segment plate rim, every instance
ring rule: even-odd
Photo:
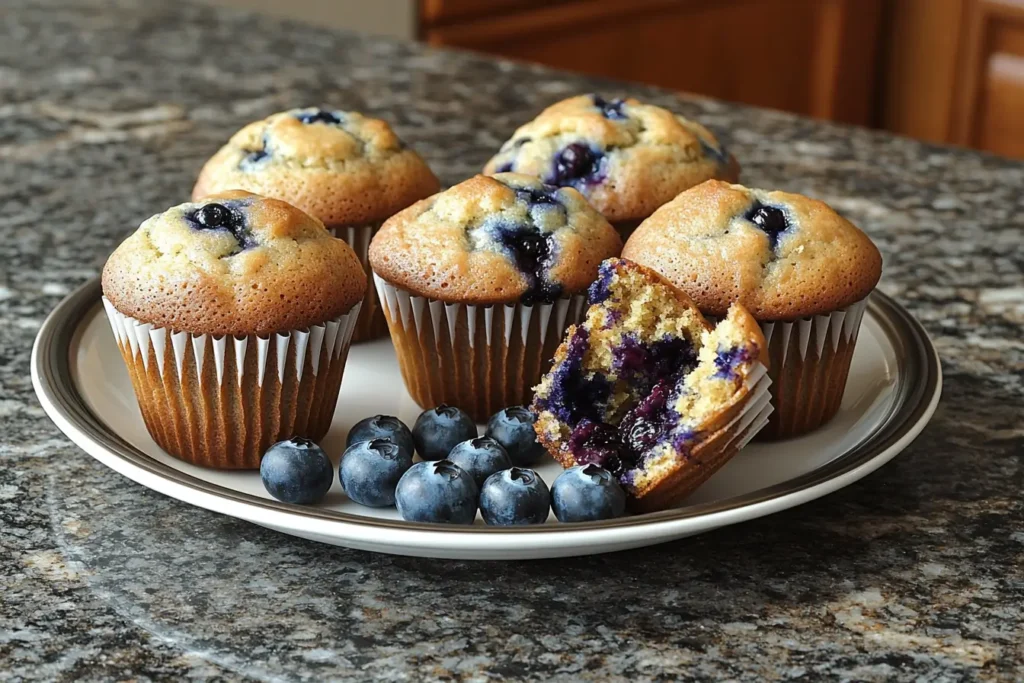
[[[181,501],[252,522],[282,529],[296,529],[337,539],[385,545],[393,543],[416,550],[466,548],[490,545],[524,550],[526,538],[539,546],[588,544],[599,540],[591,536],[644,528],[649,538],[698,531],[764,516],[820,497],[857,481],[893,458],[916,438],[933,415],[941,397],[942,373],[938,355],[924,328],[910,313],[893,299],[876,289],[869,297],[868,310],[895,349],[897,366],[896,399],[877,430],[826,464],[793,479],[724,500],[604,521],[524,527],[452,526],[359,516],[344,512],[290,504],[241,492],[194,477],[156,460],[122,439],[87,407],[71,373],[71,359],[85,319],[100,305],[100,279],[96,276],[67,295],[45,319],[34,341],[31,358],[31,380],[44,411],[69,439],[99,461],[137,483]],[[605,545],[615,542],[601,537]]]

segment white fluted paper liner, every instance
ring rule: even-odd
[[[374,273],[374,284],[389,324],[403,376],[411,395],[422,406],[429,407],[443,402],[460,406],[480,422],[507,405],[526,404],[532,397],[532,390],[550,364],[551,359],[567,328],[582,319],[586,310],[586,294],[562,298],[552,303],[491,305],[447,303],[415,295],[388,282]]]
[[[728,428],[734,435],[725,446],[733,448],[737,451],[743,448],[760,431],[768,424],[769,417],[774,408],[771,402],[770,387],[772,381],[764,365],[759,363],[755,370],[748,379],[749,394],[743,410],[729,423]]]
[[[765,322],[760,325],[768,346],[774,410],[764,434],[776,438],[798,435],[814,429],[830,419],[838,411],[849,370],[849,365],[867,305],[865,299],[843,310],[790,322]]]
[[[173,370],[180,382],[186,356],[191,353],[196,361],[194,367],[202,369],[207,348],[212,348],[218,385],[224,382],[224,370],[229,352],[236,370],[235,379],[241,385],[247,354],[251,352],[257,355],[256,370],[257,384],[262,387],[266,378],[268,350],[274,342],[277,381],[283,383],[288,361],[293,360],[296,366],[296,379],[301,382],[305,372],[309,372],[315,377],[320,372],[322,352],[326,350],[326,359],[328,366],[339,359],[348,345],[358,315],[359,303],[349,313],[334,320],[302,330],[279,333],[266,337],[253,336],[241,338],[228,336],[196,335],[153,326],[120,313],[104,296],[102,300],[111,326],[120,347],[128,343],[132,356],[138,356],[146,370],[155,361],[161,377],[166,379],[165,373]],[[174,365],[165,365],[166,347],[170,338]],[[201,383],[203,378],[200,372],[196,380]]]
[[[234,337],[180,332],[142,322],[119,312],[104,296],[103,302],[111,328],[127,365],[146,425],[155,441],[168,452],[195,464],[225,468],[257,468],[263,451],[275,441],[297,435],[319,440],[326,433],[332,418],[350,342],[359,312],[359,304],[342,317],[303,329],[265,336]]]
[[[368,287],[363,301],[362,308],[353,335],[353,343],[379,338],[385,335],[387,331],[387,325],[381,309],[376,288]],[[369,247],[373,237],[380,228],[380,222],[363,226],[327,226],[331,233],[346,242],[354,251],[368,278],[372,275],[372,271],[369,262]]]

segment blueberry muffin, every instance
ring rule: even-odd
[[[552,185],[576,188],[626,237],[640,221],[684,190],[712,178],[737,181],[739,165],[713,134],[701,125],[665,109],[630,98],[611,99],[591,94],[569,98],[547,108],[535,119],[519,128],[484,168],[486,174],[512,171],[536,176]]]
[[[565,468],[595,463],[616,475],[637,511],[661,510],[681,501],[730,459],[767,422],[768,402],[764,339],[754,318],[739,304],[730,307],[721,323],[712,328],[686,294],[653,272],[623,259],[607,260],[590,292],[590,307],[582,324],[571,327],[556,353],[554,366],[538,386],[534,403],[538,438]]]
[[[421,157],[403,144],[386,122],[356,113],[308,108],[279,113],[245,126],[205,164],[193,190],[193,201],[222,190],[241,189],[286,201],[322,221],[332,233],[351,244],[368,275],[367,248],[372,237],[384,219],[439,190],[439,182]],[[353,341],[367,340],[385,335],[387,327],[373,288],[368,288]]]
[[[102,281],[105,307],[132,382],[145,423],[154,440],[168,453],[193,464],[221,468],[258,469],[262,452],[273,443],[296,435],[318,440],[325,435],[332,420],[351,336],[366,287],[366,276],[354,252],[344,241],[332,237],[318,220],[281,201],[237,190],[174,207],[147,220],[112,253],[103,270]]]
[[[547,186],[535,178],[510,173],[490,177],[480,175],[416,204],[386,221],[370,246],[369,257],[405,382],[413,398],[424,408],[444,403],[460,406],[479,422],[506,406],[529,402],[531,388],[542,374],[566,326],[579,318],[584,306],[586,289],[595,278],[600,261],[621,251],[621,239],[608,222],[573,189]]]
[[[866,299],[881,277],[882,260],[878,250],[864,233],[825,204],[797,194],[752,189],[711,180],[685,192],[653,214],[635,232],[624,249],[624,257],[652,268],[689,294],[705,315],[722,316],[733,302],[740,302],[758,320],[769,344],[774,411],[768,428],[761,435],[781,438],[809,432],[831,419],[840,407]]]

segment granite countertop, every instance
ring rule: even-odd
[[[95,275],[112,247],[146,217],[186,198],[200,163],[245,122],[294,105],[322,103],[381,114],[452,184],[475,171],[508,134],[547,103],[579,91],[622,88],[579,76],[174,3],[8,0],[0,11],[0,588],[0,680],[312,679],[479,680],[805,679],[950,681],[1024,678],[1024,247],[1024,164],[769,112],[687,98],[637,86],[628,91],[698,118],[722,133],[742,161],[746,183],[808,193],[830,202],[869,231],[886,258],[881,288],[909,307],[931,334],[941,355],[947,384],[934,421],[902,456],[854,486],[789,512],[679,542],[618,555],[503,564],[426,560],[369,554],[302,541],[176,502],[130,482],[85,455],[49,422],[34,397],[29,378],[30,344],[44,316],[69,291]]]

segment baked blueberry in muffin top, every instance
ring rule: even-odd
[[[613,98],[592,94],[574,97],[552,105],[532,121],[519,128],[485,167],[484,173],[514,172],[537,176],[547,183],[577,189],[604,215],[614,223],[640,220],[685,189],[711,178],[734,180],[738,177],[738,165],[712,133],[699,124],[662,108],[630,98]]]
[[[500,174],[494,177],[478,176],[412,206],[387,221],[370,246],[370,261],[375,273],[391,283],[419,295],[443,301],[482,304],[507,303],[549,303],[562,296],[580,293],[592,282],[602,259],[616,255],[622,246],[620,238],[606,220],[573,189],[545,185],[537,179],[516,174]]]
[[[375,224],[438,190],[439,183],[422,158],[404,144],[385,121],[349,111],[307,108],[285,111],[249,124],[236,133],[203,167],[192,193],[194,199],[232,189],[241,189],[286,201],[320,219],[329,227]]]

